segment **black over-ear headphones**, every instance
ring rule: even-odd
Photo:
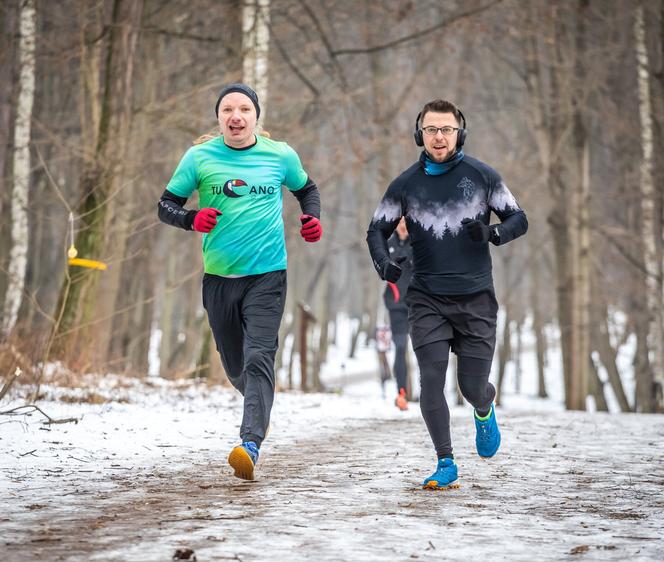
[[[461,110],[457,108],[457,110],[462,122],[458,132],[456,148],[457,150],[461,149],[465,142],[466,138],[466,120]],[[417,146],[424,146],[423,136],[423,132],[419,125],[420,119],[423,113],[419,112],[417,116],[415,125],[414,138],[415,142]]]

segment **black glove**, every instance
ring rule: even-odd
[[[390,260],[385,261],[382,266],[381,271],[381,277],[386,281],[392,283],[396,283],[400,277],[402,273],[402,269],[399,265],[407,259],[406,255],[398,258],[394,261]]]
[[[474,242],[483,243],[487,243],[491,237],[491,228],[480,220],[465,218],[461,222],[465,231],[467,232],[469,236]]]

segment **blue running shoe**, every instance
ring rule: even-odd
[[[479,418],[476,411],[474,417],[476,429],[476,445],[477,451],[480,457],[487,458],[493,457],[499,449],[501,442],[501,435],[497,424],[494,405],[492,404],[489,414],[484,418]]]
[[[254,480],[254,468],[258,460],[259,454],[259,449],[254,441],[244,442],[240,445],[233,448],[229,455],[228,460],[229,465],[235,470],[234,475],[239,478],[247,480]]]
[[[425,479],[422,486],[426,489],[443,490],[453,488],[459,488],[457,465],[455,463],[453,459],[449,458],[438,459],[437,469],[431,476]]]

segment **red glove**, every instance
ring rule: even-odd
[[[299,217],[302,225],[300,233],[306,242],[315,242],[319,241],[322,235],[322,226],[318,218],[304,214]]]
[[[217,216],[222,214],[221,211],[214,208],[203,208],[198,211],[193,220],[193,230],[204,233],[209,233],[217,224]]]
[[[398,288],[396,284],[391,282],[388,282],[388,286],[389,286],[393,294],[395,304],[396,303],[398,303],[400,299],[400,293]]]

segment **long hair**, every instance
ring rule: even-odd
[[[221,135],[218,129],[214,129],[200,136],[194,140],[192,144],[195,145],[201,144],[209,141],[221,136]],[[255,134],[265,137],[269,139],[271,136],[269,132],[257,126],[255,132]]]

